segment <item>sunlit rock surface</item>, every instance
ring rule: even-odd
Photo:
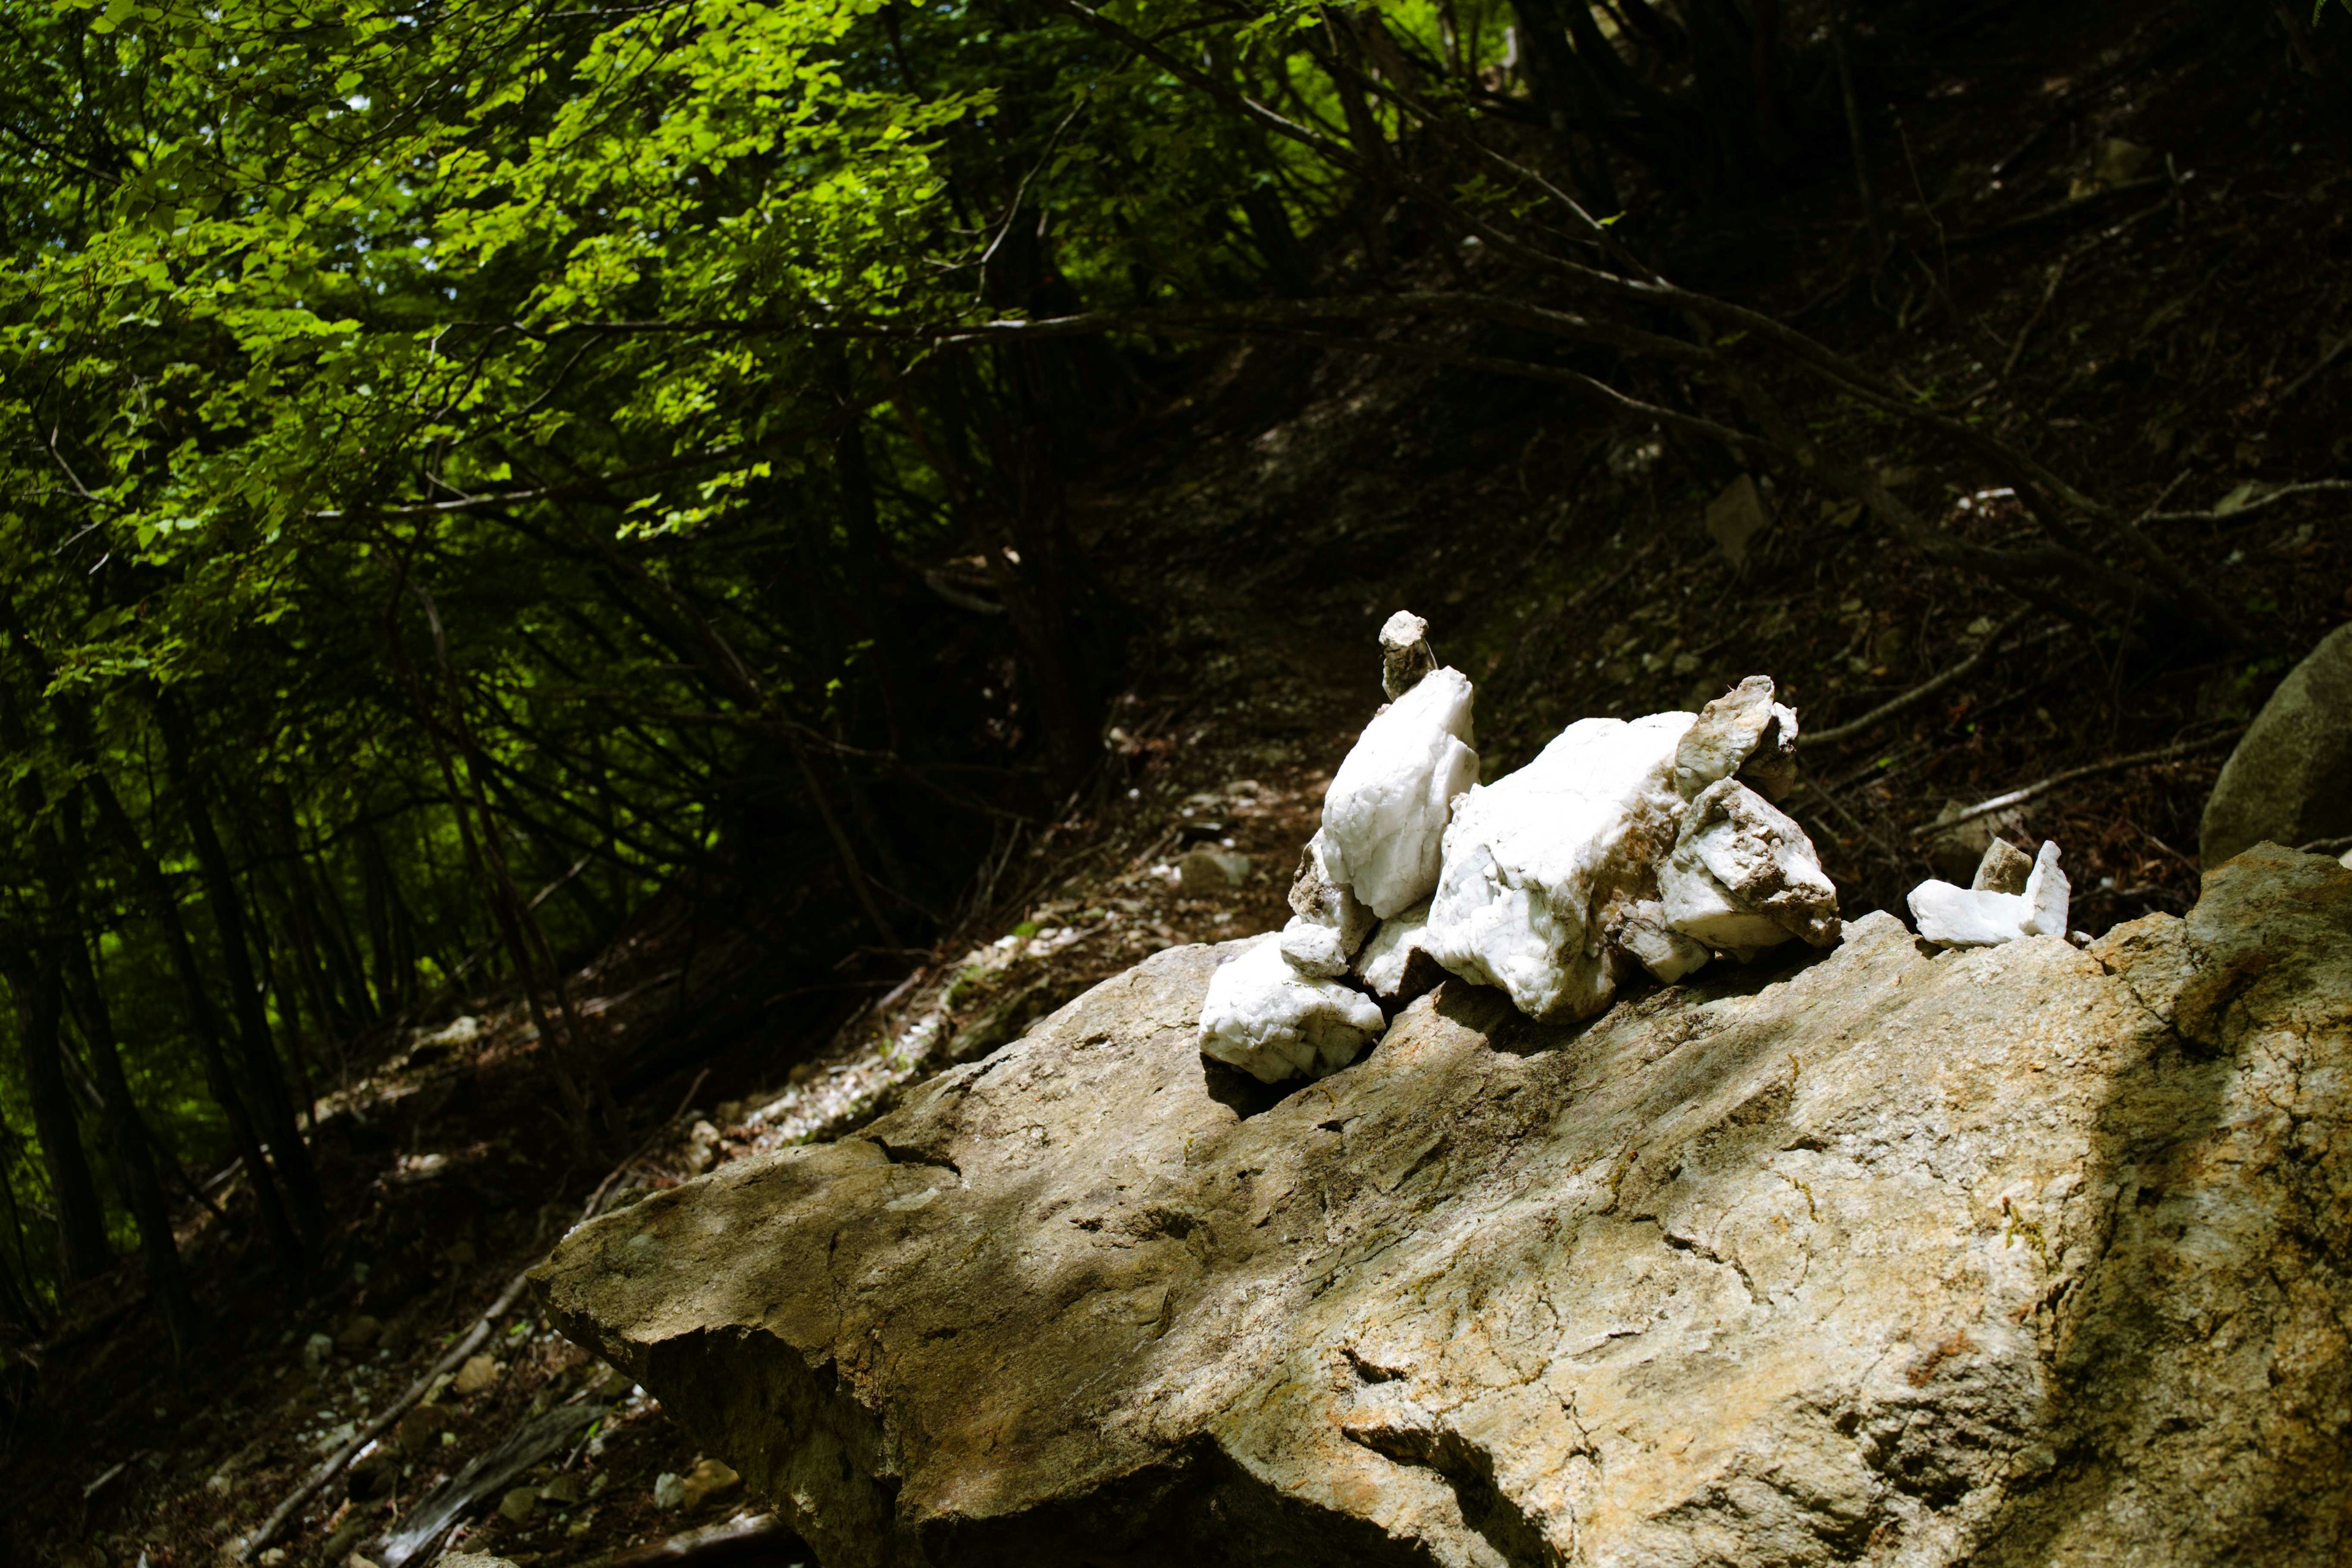
[[[2079,950],[2052,936],[1935,954],[1884,913],[1857,920],[1825,954],[1790,943],[1758,967],[1717,966],[1575,1030],[1528,1022],[1498,993],[1448,982],[1352,1066],[1281,1096],[1234,1097],[1195,1048],[1195,1024],[1223,949],[1177,948],[1093,990],[991,1058],[933,1079],[856,1138],[735,1163],[575,1230],[535,1277],[551,1321],[645,1384],[703,1450],[734,1466],[833,1568],[1228,1564],[1465,1568],[1688,1565],[2323,1565],[2352,1560],[2352,871],[2264,846],[2218,869],[2186,921],[2153,914]]]

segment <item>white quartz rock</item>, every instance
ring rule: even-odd
[[[1287,900],[1295,914],[1307,922],[1328,926],[1337,932],[1342,952],[1352,955],[1377,924],[1375,915],[1331,872],[1324,833],[1318,830],[1305,846]]]
[[[1707,963],[1713,955],[1709,946],[1671,928],[1662,902],[1652,900],[1636,901],[1622,919],[1618,934],[1619,944],[1662,982],[1671,984]]]
[[[1658,882],[1669,927],[1717,949],[1759,948],[1797,936],[1818,947],[1832,945],[1841,933],[1835,889],[1821,867],[1813,846],[1801,826],[1738,779],[1726,777],[1706,786],[1684,816],[1675,847],[1658,869]]]
[[[1735,775],[1774,803],[1784,797],[1797,782],[1797,745],[1799,727],[1795,710],[1776,701],[1770,707],[1771,718],[1760,736],[1755,749]]]
[[[1279,944],[1286,961],[1303,975],[1333,979],[1349,972],[1350,956],[1343,950],[1340,932],[1337,929],[1294,916],[1279,935]]]
[[[2022,895],[2027,908],[2020,927],[2025,934],[2066,935],[2071,897],[2071,882],[2058,866],[2061,851],[2053,841],[2042,842]]]
[[[1963,889],[1937,879],[1927,880],[1912,889],[1908,900],[1920,937],[1938,945],[1957,947],[1993,945],[2037,933],[2064,937],[2072,887],[2058,865],[2060,851],[2054,842],[2044,841],[2020,894],[1987,888]]]
[[[1472,746],[1473,685],[1460,671],[1448,668],[1431,671],[1372,720],[1341,763],[1327,795],[1320,834],[1328,874],[1382,919],[1429,897],[1438,880],[1444,836],[1453,800],[1475,783],[1478,759]]]
[[[1214,972],[1202,1007],[1198,1037],[1202,1054],[1238,1068],[1267,1084],[1291,1078],[1322,1076],[1348,1064],[1386,1029],[1385,1017],[1373,1000],[1335,981],[1301,975],[1285,958],[1279,938],[1271,932]]]
[[[1937,945],[1958,947],[1993,945],[2021,938],[2027,905],[2023,895],[1978,889],[1964,889],[1939,879],[1930,879],[1914,887],[1907,899],[1919,936]]]
[[[1443,972],[1429,951],[1427,927],[1429,902],[1424,901],[1381,922],[1356,959],[1355,974],[1375,996],[1393,1008],[1431,989],[1443,978]]]
[[[1672,783],[1675,748],[1695,721],[1687,712],[1665,712],[1630,721],[1595,717],[1571,724],[1527,766],[1489,786],[1474,787],[1458,805],[1445,835],[1443,872],[1431,905],[1426,942],[1444,968],[1466,980],[1502,987],[1522,1011],[1539,1018],[1571,1021],[1602,1010],[1613,994],[1618,964],[1604,937],[1616,907],[1635,901],[1651,866],[1672,842],[1683,803]]]

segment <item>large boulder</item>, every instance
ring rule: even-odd
[[[2200,857],[2208,870],[2263,840],[2294,846],[2352,834],[2352,623],[2334,630],[2280,682],[2225,763],[2206,805],[2200,826]]]
[[[1218,949],[1174,949],[1095,989],[990,1059],[942,1075],[856,1137],[737,1163],[574,1231],[534,1277],[554,1322],[643,1383],[835,1565],[1319,1564],[2320,1564],[2352,1553],[2352,875],[2331,859],[2263,847],[2213,873],[2189,917],[2147,916],[2082,951],[2052,935],[1937,954],[1882,912],[1848,923],[1842,946],[1631,998],[1580,1029],[1530,1023],[1500,993],[1451,981],[1406,1009],[1362,1060],[1279,1098],[1199,1056],[1194,1020]]]

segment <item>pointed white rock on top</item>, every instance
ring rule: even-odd
[[[1327,795],[1320,834],[1328,872],[1381,918],[1387,918],[1429,896],[1438,880],[1442,845],[1452,801],[1475,783],[1477,768],[1472,727],[1473,687],[1462,672],[1446,667],[1425,675],[1369,723],[1336,773]]]
[[[1614,900],[1633,900],[1645,871],[1670,847],[1685,803],[1675,789],[1673,768],[1678,743],[1696,721],[1689,712],[1664,712],[1635,720],[1586,719],[1570,725],[1525,767],[1489,786],[1475,787],[1459,805],[1445,836],[1443,874],[1431,907],[1426,943],[1441,964],[1465,980],[1503,987],[1522,1012],[1559,1021],[1588,1016],[1604,1007],[1614,992],[1614,966],[1602,927]]]
[[[1427,641],[1427,621],[1409,611],[1399,610],[1385,622],[1379,636],[1383,658],[1382,679],[1385,696],[1394,702],[1436,668],[1436,659]]]

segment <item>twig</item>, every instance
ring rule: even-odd
[[[2112,758],[2069,769],[1981,802],[1954,816],[1912,828],[1910,837],[1918,838],[1944,832],[1978,818],[2019,805],[2063,784],[2087,776],[2179,760],[2235,742],[2243,731],[2234,730],[2190,742]]]
[[[1996,626],[1978,650],[1948,669],[1849,722],[1819,732],[1801,734],[1801,741],[1816,745],[1835,745],[1874,728],[1883,721],[1912,707],[1962,679],[1995,655],[2000,641],[2032,613],[2030,609],[2018,612]],[[2000,652],[2019,651],[2057,637],[2063,628],[2052,628]]]
[[[2005,381],[2014,371],[2022,355],[2032,331],[2039,324],[2051,305],[2066,272],[2071,258],[2063,257],[2052,267],[2046,287],[2041,300],[2019,331],[1999,378]]]
[[[688,1563],[772,1542],[781,1543],[794,1538],[780,1519],[770,1512],[741,1516],[726,1521],[682,1532],[656,1542],[623,1549],[591,1560],[582,1568],[653,1568],[656,1565]]]
[[[2352,480],[2325,479],[2287,484],[2229,510],[2152,511],[2144,516],[2147,521],[2233,521],[2299,494],[2352,490]]]
[[[2352,835],[2348,835],[2315,840],[2298,847],[2300,852],[2336,855],[2352,848]]]
[[[486,1342],[494,1321],[505,1313],[527,1284],[529,1270],[519,1273],[463,1337],[438,1359],[400,1398],[389,1405],[378,1417],[312,1471],[236,1551],[236,1561],[249,1562],[278,1537],[290,1520],[363,1449],[387,1431],[421,1399],[438,1377],[457,1368]]]
[[[2071,198],[1990,227],[1954,237],[1948,241],[1949,249],[1961,250],[2002,240],[2048,225],[2066,222],[2107,205],[2121,197],[2164,188],[2169,197],[2172,182],[2168,176],[2157,175],[2103,188],[2080,197]],[[2169,203],[2169,199],[2135,216],[2135,219],[2162,211]]]
[[[485,1342],[495,1321],[505,1314],[527,1285],[530,1268],[517,1274],[464,1336],[439,1358],[401,1397],[388,1405],[370,1425],[317,1467],[236,1551],[236,1561],[250,1562],[277,1538],[294,1516],[367,1447],[380,1437],[424,1397],[438,1376],[456,1370]],[[592,1217],[613,1183],[645,1153],[677,1117],[676,1113],[600,1183],[583,1207],[583,1221]],[[707,1072],[688,1090],[688,1101],[700,1086]]]
[[[2274,401],[2274,405],[2283,405],[2294,396],[2302,388],[2334,364],[2352,345],[2352,332],[2347,332],[2326,350],[2315,363],[2284,388]]]

